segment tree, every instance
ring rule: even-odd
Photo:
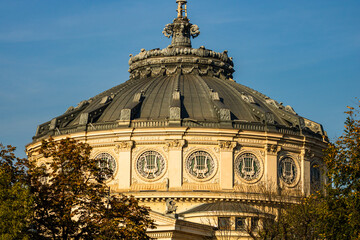
[[[309,196],[300,198],[298,203],[288,206],[280,211],[275,222],[269,225],[269,229],[275,229],[276,236],[273,238],[261,238],[264,239],[325,239],[331,240],[342,239],[360,239],[360,131],[359,106],[357,109],[350,107],[346,114],[348,115],[345,124],[345,129],[343,135],[336,140],[335,143],[330,143],[328,147],[324,152],[324,161],[326,168],[328,183],[325,187],[325,192],[320,191]]]
[[[35,233],[33,237],[39,239],[149,239],[145,233],[147,228],[153,227],[153,222],[149,217],[147,208],[139,206],[136,200],[131,197],[111,195],[105,183],[106,177],[111,174],[111,170],[107,166],[106,160],[90,158],[91,147],[87,144],[68,138],[57,141],[51,138],[47,141],[43,140],[39,153],[45,161],[41,162],[35,161],[29,163],[29,172],[31,179],[31,185],[35,203],[34,226]]]
[[[345,129],[343,134],[334,144],[330,144],[328,148],[325,152],[324,160],[328,170],[327,175],[329,183],[326,189],[327,193],[324,197],[325,201],[325,210],[321,220],[323,224],[320,225],[322,236],[327,239],[360,239],[360,120],[359,116],[360,106],[360,101],[358,108],[348,107],[347,116],[345,123]]]
[[[24,159],[17,158],[14,153],[15,148],[10,145],[6,146],[0,143],[0,239],[29,239],[28,233],[27,231],[29,226],[32,213],[32,200],[30,196],[30,191],[27,179],[26,170],[24,166]]]

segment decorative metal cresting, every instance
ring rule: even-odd
[[[191,47],[191,37],[195,38],[196,37],[200,34],[199,28],[197,25],[193,24],[190,23],[188,18],[187,17],[187,1],[185,0],[175,0],[178,4],[177,12],[178,12],[177,18],[174,19],[173,23],[167,24],[164,29],[163,32],[164,35],[169,38],[172,37],[172,41],[171,46],[176,47]]]

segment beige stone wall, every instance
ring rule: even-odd
[[[178,207],[177,212],[183,212],[203,203],[225,200],[243,201],[250,204],[262,201],[262,193],[283,191],[290,195],[309,194],[311,189],[310,174],[310,169],[314,161],[321,165],[322,150],[327,143],[311,137],[286,135],[278,133],[272,133],[226,129],[186,128],[139,128],[137,129],[116,129],[109,131],[94,131],[56,137],[55,139],[70,137],[86,142],[93,147],[92,158],[101,153],[107,153],[114,157],[116,164],[114,176],[107,182],[113,193],[122,193],[134,195],[144,204],[161,213],[166,211],[165,199],[174,198]],[[257,168],[257,177],[253,179],[245,179],[239,172],[239,157],[244,154],[249,154],[256,157],[259,168]],[[205,152],[210,162],[211,173],[202,173],[189,163],[189,158],[197,151]],[[149,166],[146,166],[146,174],[138,169],[145,169],[144,165],[138,166],[139,158],[149,151],[156,152],[163,162],[156,161],[155,168],[162,167],[161,173],[154,174]],[[279,176],[279,168],[284,167],[286,163],[279,164],[287,158],[292,159],[291,164],[296,170],[296,176],[291,183],[287,183]],[[28,153],[36,152],[40,145],[40,141],[27,146]],[[43,161],[42,157],[33,153],[32,158],[37,161]],[[203,217],[189,218],[196,222],[202,223]],[[195,168],[197,176],[191,172]]]

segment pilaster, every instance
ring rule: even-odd
[[[174,188],[181,188],[182,184],[183,174],[183,160],[182,149],[185,144],[185,140],[181,140],[176,139],[172,140],[166,140],[166,145],[165,150],[168,151],[169,160],[168,161],[169,184],[169,189]]]
[[[119,161],[118,162],[118,175],[117,173],[118,179],[118,185],[120,189],[125,189],[130,188],[131,182],[131,176],[132,168],[131,170],[132,162],[132,156],[131,152],[133,145],[134,147],[134,142],[132,141],[119,141],[121,142],[117,142],[115,147],[115,151],[118,156]]]
[[[301,178],[301,190],[303,194],[308,195],[310,194],[311,189],[311,185],[310,172],[311,174],[310,167],[310,161],[314,156],[313,152],[309,149],[307,148],[303,148],[301,152],[301,160],[300,164]]]
[[[219,166],[220,172],[220,187],[223,189],[231,189],[233,188],[234,178],[234,166],[233,161],[234,163],[233,149],[237,146],[237,142],[229,141],[218,141],[218,145],[220,149],[220,162]]]
[[[280,146],[275,143],[271,143],[273,144],[266,144],[265,149],[265,178],[267,186],[275,192],[278,188],[278,154],[281,150],[281,146]]]

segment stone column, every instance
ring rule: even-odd
[[[182,149],[185,144],[185,140],[179,140],[175,139],[173,140],[167,140],[166,143],[166,150],[170,153],[168,154],[169,158],[168,162],[169,184],[169,189],[180,188],[181,188],[182,184],[183,172],[183,158]]]
[[[118,165],[118,171],[117,175],[118,187],[121,189],[126,189],[130,188],[131,182],[132,161],[132,156],[131,151],[134,144],[133,141],[120,141],[122,142],[117,142],[116,148],[116,152],[118,155],[118,160],[119,158]]]
[[[234,157],[233,150],[236,146],[238,142],[226,141],[219,141],[218,143],[220,150],[220,160],[219,164],[220,176],[220,185],[221,189],[233,189],[234,179]]]
[[[276,144],[267,144],[265,147],[265,164],[264,168],[265,180],[267,185],[269,189],[272,189],[272,191],[277,191],[278,187],[278,152],[281,151],[281,146],[280,146]]]
[[[303,194],[308,195],[310,194],[311,183],[309,182],[311,181],[310,176],[311,172],[310,171],[310,161],[314,156],[310,149],[305,149],[305,148],[301,150],[300,164],[300,168],[301,174],[300,178],[301,182],[301,189]]]

